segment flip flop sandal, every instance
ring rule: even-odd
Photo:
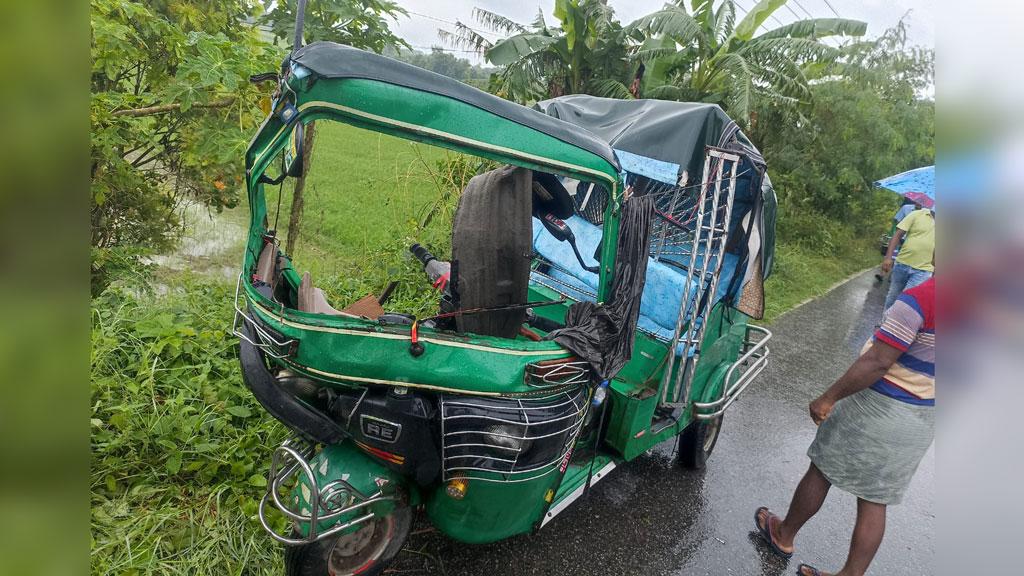
[[[754,518],[755,522],[755,526],[760,535],[775,553],[785,559],[789,559],[793,556],[793,552],[786,552],[779,547],[775,542],[771,532],[770,518],[774,516],[767,507],[759,507],[755,512]],[[766,511],[765,524],[762,528],[759,518],[761,510]]]
[[[822,573],[817,569],[809,565],[805,564],[800,564],[797,569],[796,573],[802,576],[807,576],[809,573],[809,576],[822,576]]]

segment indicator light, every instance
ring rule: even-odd
[[[453,499],[460,500],[464,498],[467,488],[467,481],[463,478],[455,478],[448,482],[446,489],[446,494]]]

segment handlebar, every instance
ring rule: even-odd
[[[418,243],[414,243],[409,248],[410,252],[425,266],[432,260],[436,260],[436,257],[430,253],[427,249]]]

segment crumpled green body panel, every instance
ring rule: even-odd
[[[525,482],[502,483],[488,482],[477,479],[468,480],[466,494],[461,500],[453,499],[446,494],[444,485],[437,488],[426,500],[426,511],[432,523],[448,536],[460,541],[473,544],[490,543],[518,534],[531,532],[541,518],[548,504],[544,495],[556,488],[560,475],[557,470],[540,478]]]
[[[309,462],[320,490],[329,483],[341,479],[366,496],[370,496],[379,491],[386,495],[400,496],[402,504],[415,505],[419,504],[419,494],[413,485],[407,484],[404,478],[360,451],[350,441],[341,444],[326,446]],[[382,501],[332,520],[318,523],[318,531],[321,533],[338,524],[352,520],[371,511],[378,516],[390,514],[396,505],[396,501]],[[304,477],[292,493],[293,503],[304,515],[309,515],[310,486]],[[308,522],[298,528],[304,536],[308,534],[309,527]],[[355,530],[357,525],[350,529]]]
[[[664,365],[664,356],[668,351],[667,345],[641,333],[637,335],[636,347],[633,358],[611,383],[612,408],[606,443],[627,460],[631,460],[657,444],[681,432],[694,419],[692,403],[680,417],[676,424],[665,428],[656,434],[651,433],[651,424],[659,398],[658,392]],[[748,317],[723,303],[718,303],[709,314],[701,346],[701,355],[693,375],[690,401],[707,402],[718,398],[723,390],[725,372],[739,356],[745,336]],[[672,376],[676,375],[683,363],[677,363]],[[639,368],[652,368],[650,373]]]
[[[256,306],[254,310],[269,327],[298,342],[294,355],[280,362],[292,369],[323,381],[354,385],[381,384],[470,394],[493,395],[529,395],[537,393],[537,389],[529,387],[524,380],[525,365],[533,362],[570,356],[569,352],[550,340],[538,342],[436,332],[420,328],[419,339],[425,349],[419,357],[410,353],[411,331],[409,326],[382,327],[374,321],[351,318],[324,317],[286,310],[283,317]]]

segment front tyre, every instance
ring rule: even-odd
[[[703,470],[717,442],[721,429],[723,415],[711,420],[702,421],[698,420],[694,421],[684,430],[680,436],[678,460],[684,468],[696,470]]]
[[[287,547],[285,551],[286,576],[376,576],[383,572],[404,545],[410,530],[412,514],[409,506],[402,505],[386,516],[373,518],[353,532],[328,537],[313,543]]]

